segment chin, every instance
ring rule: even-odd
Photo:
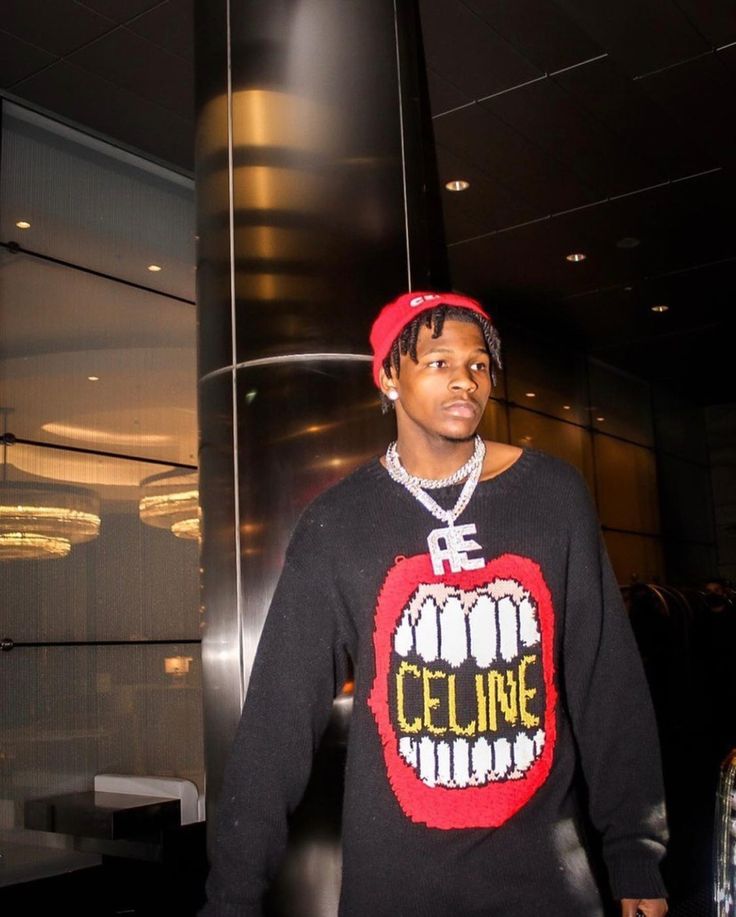
[[[444,441],[452,443],[463,443],[473,441],[477,431],[466,434],[451,435],[449,434],[439,434]]]

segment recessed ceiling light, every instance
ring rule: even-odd
[[[605,417],[601,416],[597,416],[596,419],[597,422],[603,422],[605,421]]]
[[[16,227],[22,230],[26,230],[31,228],[31,223],[25,220],[20,220],[15,223]]]
[[[669,310],[669,306],[665,304],[656,304],[651,307],[651,311],[658,313],[663,313]]]
[[[90,375],[87,377],[88,381],[94,382],[99,381],[100,377],[95,375]]]
[[[534,392],[526,392],[525,395],[529,398],[534,398],[536,397],[536,393]]]
[[[570,409],[571,411],[571,406],[569,405],[563,405],[563,410],[569,411]]]
[[[162,271],[162,267],[160,265],[154,264],[149,264],[147,269],[151,272],[158,272]]]
[[[455,180],[452,180],[445,183],[445,188],[450,191],[457,192],[466,190],[470,187],[470,183],[466,180],[459,179]]]
[[[565,256],[566,260],[570,262],[577,263],[586,260],[587,256],[585,253],[579,252],[575,252],[569,254]]]

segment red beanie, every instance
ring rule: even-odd
[[[490,320],[490,317],[476,300],[459,294],[445,292],[441,293],[422,291],[411,291],[401,295],[383,307],[372,326],[370,334],[370,343],[373,350],[373,377],[376,385],[380,387],[379,374],[384,361],[390,352],[394,342],[405,326],[415,319],[421,313],[445,305],[467,310],[473,312]]]

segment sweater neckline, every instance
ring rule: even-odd
[[[513,464],[494,476],[478,482],[474,496],[480,494],[501,493],[513,487],[526,473],[529,468],[540,454],[537,450],[523,446],[521,453]],[[367,464],[366,469],[371,477],[385,482],[395,488],[414,503],[416,499],[400,484],[392,480],[385,467],[381,464],[380,456],[376,456]],[[463,483],[431,490],[433,497],[439,498],[440,504],[444,497],[447,501],[460,492]]]

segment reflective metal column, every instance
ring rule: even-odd
[[[448,282],[418,18],[415,0],[201,0],[197,6],[197,99],[198,295],[200,388],[200,490],[203,515],[202,588],[208,819],[216,811],[224,762],[240,712],[256,646],[293,523],[308,500],[383,447],[392,434],[392,423],[381,416],[370,374],[367,340],[371,320],[382,303],[407,288],[446,287]]]

